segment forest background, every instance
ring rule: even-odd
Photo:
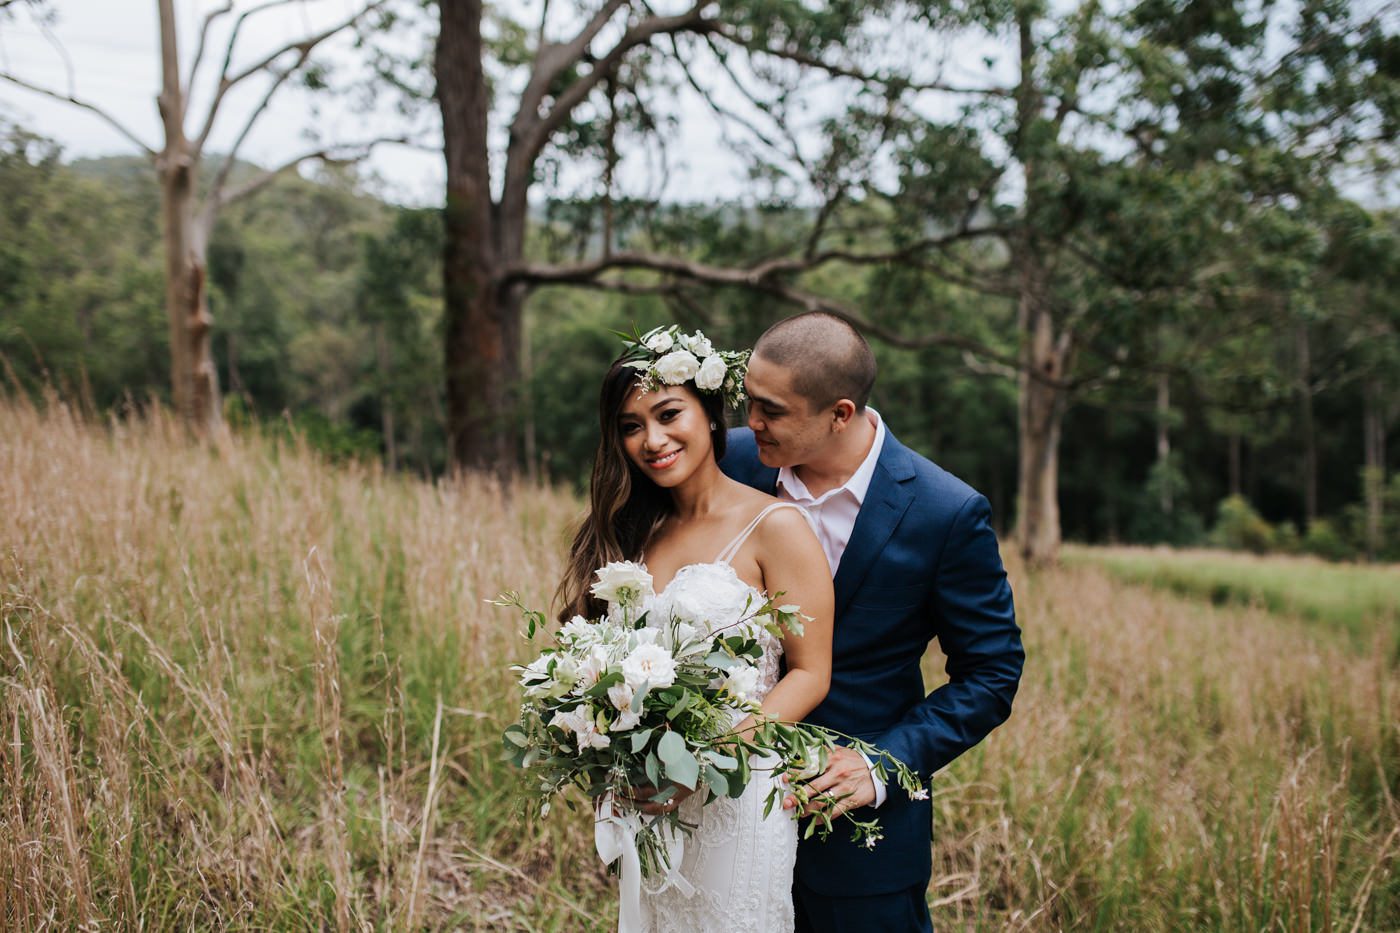
[[[459,210],[395,206],[370,195],[357,163],[373,146],[321,146],[271,169],[195,150],[185,212],[199,208],[188,268],[172,267],[170,218],[172,134],[141,156],[70,160],[37,128],[5,122],[0,168],[0,347],[11,383],[32,394],[48,384],[100,411],[164,399],[202,427],[221,419],[293,425],[336,456],[372,456],[428,477],[469,465],[581,487],[591,461],[592,381],[614,352],[610,332],[676,320],[742,347],[780,316],[813,306],[842,313],[866,327],[883,368],[874,401],[910,444],[987,493],[1006,534],[1018,516],[1050,531],[1018,528],[1023,555],[1052,560],[1061,537],[1087,542],[1200,543],[1386,560],[1400,555],[1398,452],[1386,442],[1400,413],[1399,224],[1392,209],[1396,54],[1393,5],[1309,4],[1286,12],[1231,3],[1071,8],[879,5],[864,10],[773,5],[680,7],[671,20],[612,4],[554,14],[551,29],[574,40],[544,42],[547,3],[536,34],[495,7],[476,14],[478,89],[492,100],[476,154],[495,198],[479,228]],[[432,68],[434,5],[378,2],[316,35],[355,34],[355,45],[322,63],[293,41],[242,75],[331,100],[390,97],[417,115],[448,106]],[[752,184],[734,198],[657,201],[641,195],[681,117],[664,105],[687,90],[737,127],[720,145],[743,152]],[[902,26],[975,39],[988,51],[978,83],[923,72],[875,43]],[[522,156],[514,149],[530,106],[545,115],[541,138]],[[181,407],[193,366],[208,374],[203,412]],[[184,320],[201,320],[193,364],[172,350]],[[192,275],[200,282],[198,315],[174,310]],[[53,18],[63,8],[28,0],[3,12]],[[801,97],[815,70],[826,81],[821,98]],[[497,283],[461,298],[470,275]]]

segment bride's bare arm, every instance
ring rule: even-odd
[[[773,511],[755,530],[753,539],[766,593],[783,593],[778,603],[796,605],[809,620],[805,622],[802,636],[787,634],[782,640],[787,671],[762,703],[763,714],[769,718],[794,722],[802,719],[821,702],[829,689],[832,660],[832,631],[834,608],[832,581],[826,556],[805,518],[794,508]]]

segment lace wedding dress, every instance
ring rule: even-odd
[[[674,884],[643,882],[642,920],[649,933],[787,933],[794,925],[791,887],[797,842],[797,822],[779,805],[764,817],[766,798],[781,779],[769,761],[754,760],[751,781],[739,798],[720,797],[706,805],[704,787],[681,803],[679,813],[684,822],[697,828],[686,838],[679,873],[695,890],[688,897]],[[772,510],[792,505],[780,502],[765,508],[713,562],[683,566],[663,591],[655,596],[649,608],[716,630],[743,617],[746,605],[759,605],[765,597],[739,578],[729,563],[757,524]],[[763,651],[757,697],[761,700],[778,682],[782,643],[766,631],[758,638]]]

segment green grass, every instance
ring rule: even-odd
[[[1361,565],[1330,563],[1315,558],[1275,556],[1265,557],[1222,551],[1157,548],[1065,546],[1062,558],[1067,565],[1091,565],[1103,568],[1117,578],[1224,605],[1250,606],[1331,626],[1349,633],[1358,645],[1367,645],[1379,634],[1400,633],[1400,565]]]

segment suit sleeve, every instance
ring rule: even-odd
[[[947,683],[935,689],[873,743],[914,768],[925,779],[980,741],[1008,717],[1022,671],[1024,653],[1010,590],[990,521],[991,509],[985,497],[974,493],[964,502],[954,518],[937,570],[933,591],[925,612],[946,659]]]

